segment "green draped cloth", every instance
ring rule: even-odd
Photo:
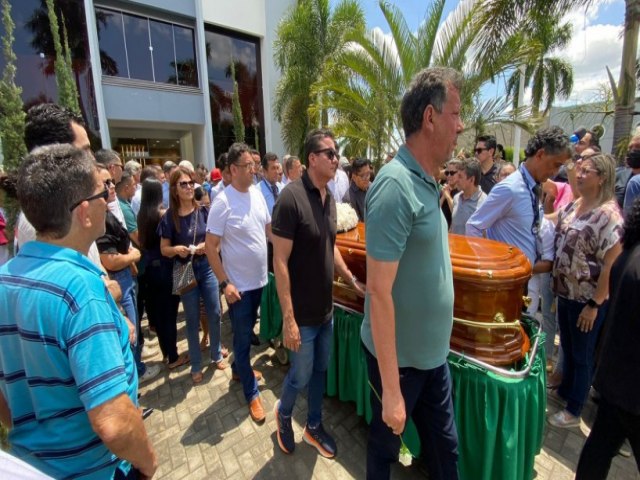
[[[540,338],[539,347],[530,374],[523,379],[511,379],[495,374],[452,355],[448,358],[454,386],[454,405],[456,422],[459,438],[459,469],[461,478],[470,480],[533,479],[534,460],[542,445],[546,403],[544,351],[542,347],[544,338]],[[334,336],[332,353],[327,374],[326,394],[336,396],[341,400],[354,402],[358,415],[363,416],[369,422],[371,418],[370,393],[368,382],[366,362],[360,339],[361,315],[336,308],[334,312]],[[260,335],[264,338],[274,338],[281,333],[282,319],[272,276],[269,285],[264,289],[261,306]],[[420,441],[413,422],[409,422],[402,438],[414,457],[420,453]],[[530,329],[532,345],[536,335],[544,336]]]

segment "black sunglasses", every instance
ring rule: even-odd
[[[455,171],[445,170],[444,173],[447,176],[452,176],[456,174],[457,173],[459,172]]]
[[[194,187],[195,185],[195,181],[181,181],[183,182],[178,182],[178,184],[181,188]]]
[[[488,148],[476,148],[475,147],[474,152],[477,154],[481,153],[481,152],[490,149]]]
[[[102,198],[105,202],[108,200],[109,194],[108,188],[105,188],[105,190],[99,193],[83,199],[75,203],[70,207],[69,211],[71,212],[82,203],[85,201],[90,201]]]
[[[313,152],[314,154],[318,154],[325,153],[330,160],[332,160],[337,157],[338,157],[338,154],[334,149],[330,148],[324,148],[326,149],[321,149]]]
[[[111,179],[107,179],[109,180],[104,181],[105,188],[108,188],[112,186],[115,186],[115,182]]]

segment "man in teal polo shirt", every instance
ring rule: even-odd
[[[408,415],[414,420],[427,460],[429,479],[457,479],[457,435],[454,422],[449,369],[446,361],[453,321],[453,283],[446,222],[439,207],[439,190],[437,180],[440,166],[450,158],[463,127],[460,117],[460,101],[461,75],[453,69],[432,68],[419,71],[402,99],[401,113],[406,140],[394,159],[381,169],[366,196],[367,292],[361,336],[366,348],[373,414],[367,449],[367,479],[389,478],[391,464],[398,459],[400,439]]]

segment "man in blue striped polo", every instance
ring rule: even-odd
[[[15,258],[0,268],[0,422],[8,428],[12,454],[54,478],[85,478],[98,479],[152,477],[157,466],[156,457],[143,425],[136,398],[138,379],[129,343],[129,329],[101,279],[102,271],[86,257],[89,247],[104,232],[108,192],[101,180],[91,154],[70,145],[51,145],[35,149],[23,161],[17,182],[18,195],[23,212],[37,232],[36,240],[26,243]]]

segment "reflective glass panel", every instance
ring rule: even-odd
[[[176,84],[176,75],[173,36],[173,30],[171,24],[150,19],[149,20],[151,39],[151,44],[153,48],[153,63],[156,82],[169,83]]]
[[[102,72],[103,75],[115,76],[129,78],[126,56],[123,28],[123,23],[122,14],[119,12],[96,8],[96,21],[100,50],[100,56]]]
[[[148,19],[141,17],[123,13],[125,39],[128,57],[130,78],[152,81],[154,80],[151,61],[151,55],[149,37],[149,30]]]
[[[198,87],[198,73],[195,53],[194,34],[192,29],[177,25],[173,25],[176,57],[177,61],[178,79],[178,84],[183,85]]]

